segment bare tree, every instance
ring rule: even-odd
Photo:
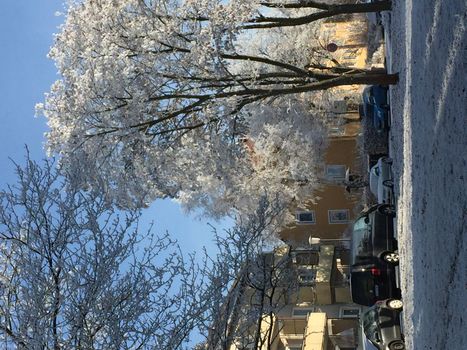
[[[41,166],[28,159],[25,168],[17,166],[18,183],[0,192],[0,340],[8,348],[35,349],[186,349],[193,334],[198,333],[206,339],[198,348],[207,349],[229,349],[232,344],[239,349],[268,348],[278,339],[279,325],[275,316],[286,305],[292,302],[298,281],[287,247],[277,248],[278,240],[274,237],[279,227],[276,219],[285,209],[281,201],[269,201],[267,195],[259,202],[258,209],[247,218],[242,217],[236,226],[222,234],[215,234],[217,250],[207,253],[201,261],[192,255],[185,256],[169,236],[155,237],[148,231],[138,232],[138,212],[119,213],[110,208],[100,195],[78,190],[59,176],[52,161],[47,161]]]
[[[109,208],[100,196],[80,191],[64,182],[58,175],[53,162],[45,161],[42,167],[28,159],[25,168],[17,166],[18,182],[0,193],[0,340],[6,348],[31,349],[181,349],[186,342],[195,322],[192,316],[199,314],[198,309],[203,304],[196,298],[199,287],[198,268],[191,256],[186,260],[168,235],[156,237],[147,232],[138,234],[138,212],[129,212],[124,215]]]
[[[270,202],[265,199],[260,202],[256,212],[221,236],[216,235],[218,251],[217,259],[212,260],[212,268],[207,281],[208,290],[217,291],[217,296],[209,299],[213,302],[206,312],[204,327],[201,327],[201,333],[207,336],[206,341],[199,346],[200,349],[218,350],[229,350],[233,345],[237,349],[268,349],[277,341],[280,329],[276,316],[284,306],[295,301],[298,284],[298,280],[288,248],[274,239],[275,224],[274,216],[279,215],[285,209],[276,202]]]

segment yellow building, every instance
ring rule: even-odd
[[[280,267],[287,275],[296,277],[298,283],[291,289],[291,280],[284,280],[275,285],[265,289],[257,284],[253,287],[247,283],[241,294],[241,298],[237,299],[236,315],[230,319],[238,320],[235,326],[237,331],[227,347],[231,350],[258,349],[279,350],[335,350],[337,345],[342,349],[351,349],[357,346],[358,323],[357,318],[361,311],[361,307],[351,303],[349,298],[348,287],[343,280],[339,287],[335,284],[341,273],[335,247],[331,245],[323,245],[319,251],[312,248],[300,248],[292,249],[285,247],[276,250],[273,255],[268,252],[272,271]],[[258,305],[255,293],[262,296],[267,295],[262,314],[256,316],[252,323],[248,323],[248,314],[241,311]],[[252,278],[250,271],[247,278],[242,281]],[[331,289],[331,282],[335,285]],[[273,275],[278,275],[276,270]],[[275,305],[271,310],[270,305]]]
[[[315,195],[318,199],[314,202],[309,202],[302,208],[297,208],[295,223],[283,229],[280,235],[281,239],[293,247],[292,254],[296,254],[295,265],[300,280],[310,282],[309,286],[304,285],[300,286],[296,303],[291,303],[282,308],[277,315],[280,344],[272,350],[319,350],[358,349],[358,316],[362,310],[361,306],[352,303],[348,281],[348,271],[350,227],[360,210],[362,192],[358,191],[350,193],[345,189],[344,180],[347,171],[354,172],[361,167],[361,162],[357,139],[360,131],[359,117],[349,106],[349,101],[358,101],[363,86],[350,86],[337,88],[332,92],[337,98],[332,107],[334,120],[330,121],[330,142],[326,152],[323,185]],[[366,31],[366,22],[364,17],[357,15],[346,21],[326,22],[323,26],[328,39],[322,38],[324,42],[334,42],[338,47],[331,57],[346,67],[365,68],[367,64]],[[321,245],[310,246],[310,237],[321,238]],[[306,266],[300,262],[314,260],[315,266]],[[308,255],[308,258],[298,258],[299,255]]]
[[[295,213],[296,219],[294,224],[283,229],[280,235],[283,241],[294,246],[301,246],[308,245],[308,240],[310,236],[324,239],[339,239],[344,238],[344,232],[355,217],[359,206],[361,195],[359,192],[353,193],[348,192],[344,184],[344,180],[347,169],[357,169],[359,160],[357,148],[357,140],[355,136],[339,136],[337,137],[332,137],[325,156],[325,178],[320,190],[316,192],[317,199],[315,203],[310,202],[302,208],[297,208]]]
[[[346,171],[357,172],[361,167],[361,162],[357,139],[360,131],[358,108],[361,97],[362,85],[339,87],[332,89],[331,95],[333,99],[328,107],[327,120],[330,130],[330,141],[325,156],[325,165],[321,189],[314,194],[315,202],[310,202],[295,211],[295,224],[290,225],[283,230],[280,235],[283,241],[294,246],[306,246],[310,237],[332,240],[332,244],[339,245],[345,245],[345,240],[338,244],[336,239],[346,239],[345,231],[351,223],[360,210],[361,192],[357,191],[347,192],[344,182]],[[365,15],[356,14],[338,19],[332,18],[323,23],[320,40],[323,45],[332,43],[336,44],[335,51],[329,53],[330,57],[328,65],[332,66],[338,63],[346,67],[365,68],[367,56],[367,23]]]
[[[330,141],[325,157],[324,176],[320,190],[315,194],[318,199],[295,210],[295,223],[284,228],[280,234],[281,239],[289,245],[290,249],[275,252],[275,259],[286,256],[290,256],[290,274],[297,278],[298,286],[284,301],[283,305],[259,318],[257,330],[269,341],[251,344],[240,341],[231,343],[230,350],[248,349],[291,350],[346,350],[360,348],[358,344],[358,315],[363,311],[363,307],[352,303],[348,281],[349,230],[353,220],[360,210],[361,192],[350,193],[346,190],[344,182],[347,170],[353,171],[360,168],[360,163],[357,137],[360,130],[358,113],[355,113],[355,104],[362,90],[362,85],[333,89],[332,94],[337,97],[333,104],[333,109],[330,122]],[[343,20],[328,20],[323,23],[324,32],[327,36],[320,39],[324,44],[335,43],[332,61],[348,67],[363,68],[367,67],[366,29],[367,25],[364,15],[355,15]],[[239,308],[248,307],[249,294],[245,293]],[[310,237],[321,238],[320,245],[309,245]]]

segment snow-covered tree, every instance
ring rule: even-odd
[[[28,159],[26,168],[17,167],[18,183],[0,192],[0,342],[10,349],[181,349],[198,319],[199,309],[203,307],[203,302],[196,299],[200,284],[198,267],[191,258],[185,259],[169,236],[154,237],[148,233],[138,233],[138,215],[132,211],[123,216],[108,208],[101,197],[82,192],[62,182],[52,162],[46,162],[42,167]]]
[[[373,4],[333,5],[312,1],[289,1],[285,2],[238,0],[145,1],[139,0],[96,0],[77,2],[69,8],[66,20],[50,53],[63,77],[53,85],[43,105],[38,105],[38,111],[46,116],[49,124],[48,147],[51,153],[60,154],[63,168],[74,174],[74,178],[81,187],[101,190],[122,207],[141,207],[155,198],[174,197],[188,208],[200,206],[210,215],[223,215],[232,210],[251,211],[251,207],[243,202],[250,197],[257,199],[267,191],[274,195],[281,186],[289,191],[284,197],[292,201],[314,187],[316,165],[296,163],[307,155],[313,160],[318,159],[323,145],[320,122],[309,116],[310,92],[347,84],[395,82],[398,76],[338,66],[324,67],[311,57],[312,50],[306,46],[306,37],[296,32],[308,33],[312,19],[323,18],[323,13],[338,14],[351,6],[356,12],[376,9]],[[253,141],[257,161],[251,163],[251,151],[242,143],[244,139]],[[298,152],[303,144],[303,137],[312,143],[302,147],[302,154],[295,160],[296,153],[287,156],[286,151]],[[264,119],[264,130],[253,126]],[[274,179],[271,190],[264,180]],[[272,105],[293,107],[271,109]],[[296,110],[303,110],[304,116],[297,116]],[[275,144],[266,140],[274,135]],[[283,166],[275,171],[273,164]],[[264,44],[257,45],[261,37]]]
[[[212,257],[212,267],[207,277],[206,290],[213,291],[208,298],[211,302],[205,313],[205,321],[200,328],[200,332],[206,336],[205,341],[197,348],[205,350],[230,350],[234,344],[236,349],[266,349],[277,340],[278,333],[277,314],[288,304],[296,302],[298,279],[288,247],[274,237],[280,227],[274,218],[286,210],[278,200],[270,201],[264,196],[257,205],[257,210],[237,223],[237,225],[220,236],[216,235],[218,252],[216,257]]]
[[[7,348],[30,349],[150,349],[180,350],[189,348],[188,340],[196,332],[204,339],[198,349],[230,349],[231,344],[243,345],[254,344],[258,348],[271,342],[275,336],[274,315],[289,302],[297,286],[297,278],[290,266],[291,260],[286,249],[279,255],[273,253],[279,241],[275,238],[280,226],[277,220],[287,208],[278,200],[271,201],[265,195],[256,206],[257,210],[241,218],[233,228],[224,233],[215,235],[217,249],[206,252],[205,259],[197,260],[191,255],[184,255],[168,235],[157,237],[145,232],[138,231],[138,214],[130,211],[125,216],[109,208],[102,198],[89,192],[84,193],[63,180],[58,174],[54,163],[47,161],[41,166],[29,160],[24,168],[17,166],[18,182],[0,193],[0,340]]]

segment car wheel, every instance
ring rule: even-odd
[[[384,180],[383,182],[383,186],[387,187],[392,188],[394,187],[394,183],[393,180]]]
[[[400,340],[396,340],[389,344],[389,349],[392,350],[404,350],[405,348],[405,343]]]
[[[389,252],[389,251],[381,254],[381,258],[387,263],[393,265],[398,265],[399,263],[399,256],[398,252]]]
[[[398,311],[402,310],[403,306],[403,304],[402,300],[398,299],[392,299],[388,300],[386,304],[387,304],[388,308],[392,309],[390,310],[394,310]]]
[[[378,211],[382,214],[392,218],[396,216],[396,212],[394,206],[389,204],[385,204],[387,205],[381,205],[378,209]]]
[[[392,158],[388,157],[384,157],[382,158],[382,162],[383,162],[387,164],[392,165],[393,161]]]

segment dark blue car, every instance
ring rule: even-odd
[[[382,132],[389,129],[389,107],[388,103],[387,94],[388,88],[383,86],[377,85],[367,86],[363,91],[362,96],[363,103],[360,107],[360,113],[363,118],[370,118],[373,122],[374,127],[378,132]]]

